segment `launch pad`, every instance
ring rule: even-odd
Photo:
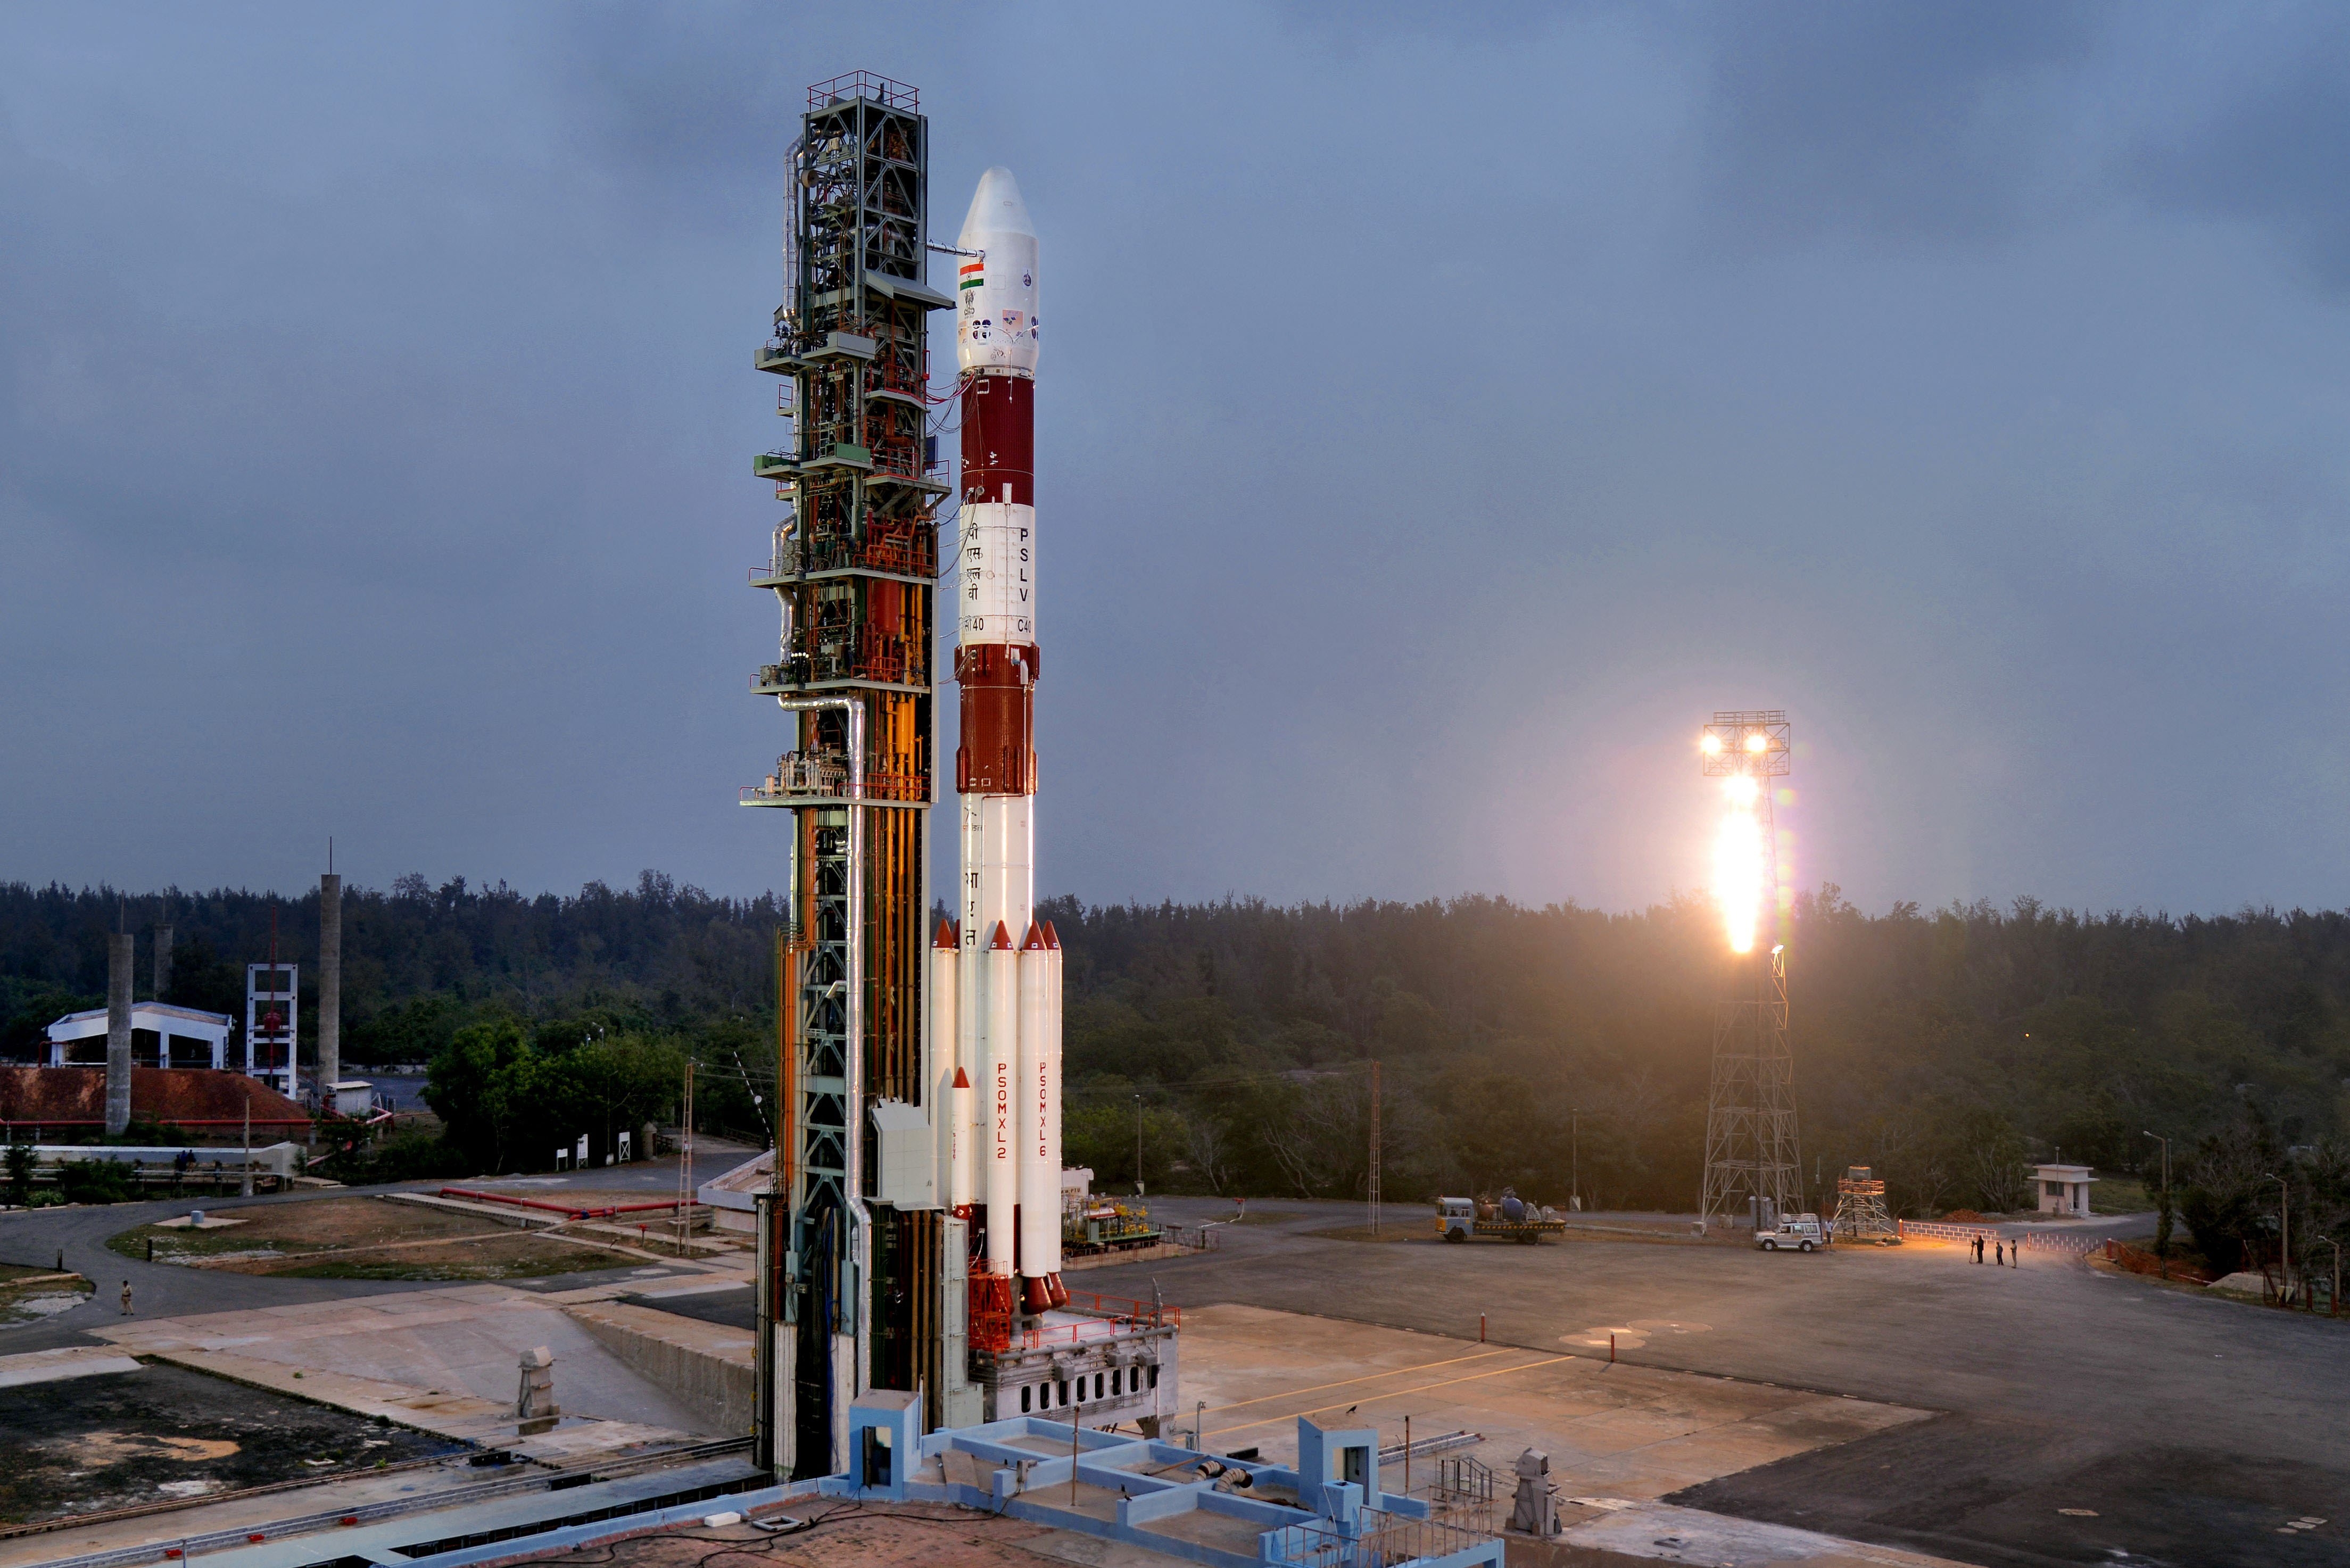
[[[923,1433],[1048,1409],[1082,1424],[1157,1423],[1175,1407],[1175,1314],[1155,1305],[1071,1293],[1061,1281],[1061,943],[1035,913],[1034,693],[1039,672],[1032,410],[1039,338],[1037,239],[1009,170],[984,172],[954,246],[931,242],[928,206],[929,127],[912,87],[862,71],[814,86],[791,152],[783,300],[754,364],[775,377],[789,437],[752,463],[786,508],[751,584],[775,596],[777,653],[750,681],[786,714],[791,744],[740,804],[789,814],[789,929],[777,939],[776,1151],[769,1190],[758,1196],[757,1463],[793,1479],[837,1474],[856,1455],[851,1410],[889,1393]],[[930,927],[931,816],[940,791],[933,688],[943,562],[959,700],[953,768],[960,866],[952,919]],[[951,398],[931,390],[930,312],[954,309],[958,378]],[[951,404],[960,421],[960,475],[949,479],[931,412]],[[956,258],[952,295],[930,286],[931,253]]]
[[[1018,1416],[1046,1415],[1099,1429],[1131,1422],[1154,1438],[1178,1411],[1177,1339],[1181,1316],[1177,1307],[1072,1291],[1069,1304],[1020,1323],[982,1315],[972,1321],[972,1345],[976,1381],[983,1392],[985,1422]]]

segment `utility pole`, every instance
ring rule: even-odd
[[[685,1066],[682,1095],[681,1155],[678,1207],[678,1256],[686,1255],[686,1241],[690,1230],[693,1188],[692,1184],[693,1091],[694,1063],[690,1058]]]
[[[1571,1209],[1578,1213],[1581,1209],[1579,1199],[1579,1106],[1571,1110]]]
[[[1375,1058],[1370,1064],[1369,1149],[1367,1183],[1370,1231],[1376,1239],[1381,1228],[1381,1123],[1380,1119],[1381,1081],[1381,1064]]]
[[[2161,1206],[2157,1235],[2157,1252],[2158,1258],[2166,1261],[2163,1277],[2167,1278],[2167,1254],[2172,1223],[2169,1139],[2148,1130],[2143,1134],[2162,1145]]]
[[[2289,1305],[2292,1282],[2292,1260],[2289,1228],[2289,1185],[2284,1178],[2271,1176],[2279,1182],[2281,1190],[2280,1223],[2281,1241],[2280,1275],[2280,1293],[2283,1304]]]

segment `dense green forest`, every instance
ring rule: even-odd
[[[1392,1199],[1504,1185],[1555,1202],[1575,1191],[1588,1207],[1691,1209],[1699,1181],[1712,1010],[1727,979],[1711,907],[1690,898],[1629,914],[1470,898],[1424,904],[1045,906],[1068,950],[1067,1152],[1112,1182],[1179,1189],[1255,1195],[1356,1196],[1367,1179],[1371,1062],[1380,1064],[1384,1191]],[[2318,1189],[2341,1187],[2350,1103],[2350,913],[2255,911],[2214,919],[1976,906],[1866,915],[1829,887],[1796,898],[1784,919],[1805,1165],[1826,1186],[1846,1162],[1876,1164],[1908,1213],[2024,1206],[2024,1159],[2062,1157],[2115,1172],[2152,1172],[2158,1132],[2201,1175],[2202,1230],[2258,1239],[2261,1183],[2289,1161]],[[484,1159],[520,1160],[497,1110],[611,1099],[650,1106],[691,1058],[708,1122],[754,1134],[764,1124],[776,902],[717,898],[649,871],[629,890],[591,884],[570,898],[404,877],[388,891],[346,890],[345,1054],[359,1063],[441,1059],[435,1098]],[[0,884],[0,1008],[6,1051],[23,1060],[49,1018],[103,998],[105,932],[172,923],[179,950],[173,1000],[234,1012],[244,963],[266,956],[273,908],[282,947],[314,991],[317,900],[224,891],[133,896]],[[572,1060],[600,1090],[556,1089]]]

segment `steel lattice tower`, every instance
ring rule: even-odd
[[[1871,1166],[1853,1166],[1837,1180],[1838,1200],[1830,1231],[1835,1241],[1873,1241],[1884,1245],[1899,1240],[1899,1229],[1889,1213],[1885,1199],[1886,1183],[1874,1176]]]
[[[792,743],[764,784],[743,792],[742,804],[790,812],[790,939],[779,946],[776,1185],[762,1214],[762,1460],[797,1477],[839,1469],[849,1401],[866,1387],[941,1389],[943,1280],[961,1281],[951,1228],[939,1210],[895,1210],[877,1199],[872,1107],[884,1100],[922,1105],[928,885],[924,846],[933,791],[931,663],[939,498],[949,491],[928,432],[928,314],[955,303],[927,285],[927,126],[914,88],[863,71],[814,87],[792,153],[784,300],[755,366],[782,379],[777,410],[794,423],[791,438],[753,463],[789,507],[751,585],[775,592],[782,616],[777,660],[754,673],[750,688],[784,706]]]
[[[1756,940],[1753,951],[1733,957],[1728,971],[1728,994],[1716,1002],[1700,1220],[1732,1220],[1750,1198],[1766,1199],[1782,1215],[1798,1211],[1802,1202],[1799,1141],[1790,1046],[1784,946]],[[1716,711],[1707,727],[1703,770],[1708,776],[1751,776],[1759,782],[1759,817],[1763,855],[1762,907],[1775,929],[1777,919],[1777,842],[1768,780],[1789,773],[1789,725],[1782,711]]]

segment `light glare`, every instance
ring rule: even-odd
[[[1761,790],[1756,780],[1746,774],[1724,779],[1724,813],[1718,831],[1715,850],[1715,891],[1731,951],[1741,954],[1750,953],[1754,943],[1763,891],[1766,846],[1756,808]]]

